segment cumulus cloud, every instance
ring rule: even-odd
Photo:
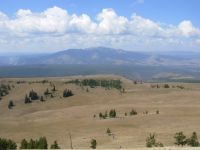
[[[128,19],[122,16],[118,16],[114,10],[112,9],[103,9],[101,13],[98,14],[97,19],[99,22],[98,26],[99,28],[99,33],[116,34],[124,33],[127,29],[128,25]]]
[[[70,14],[64,9],[57,7],[53,7],[41,12],[33,12],[30,10],[21,9],[17,11],[14,18],[9,18],[5,13],[0,12],[0,52],[5,51],[19,50],[23,51],[58,50],[73,48],[101,46],[106,46],[131,50],[183,50],[199,50],[200,29],[194,26],[190,20],[184,20],[177,25],[168,25],[163,23],[159,23],[144,17],[134,14],[130,19],[124,16],[118,15],[112,8],[104,9],[96,15],[96,18],[92,18],[86,14],[76,15],[78,14]]]

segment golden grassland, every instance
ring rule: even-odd
[[[8,83],[15,86],[6,97],[0,100],[0,136],[6,138],[10,138],[14,140],[19,144],[23,138],[29,139],[31,138],[35,139],[45,135],[50,145],[55,139],[62,148],[70,148],[69,132],[72,135],[73,148],[89,148],[92,137],[97,140],[97,148],[140,148],[145,147],[145,140],[149,133],[156,133],[158,141],[162,142],[166,147],[173,147],[175,141],[173,137],[176,132],[183,131],[189,137],[194,130],[200,135],[200,84],[190,83],[169,83],[170,86],[175,85],[182,85],[185,89],[175,88],[151,88],[152,83],[134,84],[132,81],[119,76],[111,75],[98,75],[94,76],[84,76],[45,78],[8,78],[0,79],[0,83]],[[107,89],[99,87],[93,88],[87,87],[81,87],[73,84],[65,84],[64,82],[74,79],[85,79],[83,78],[104,79],[120,79],[125,90],[125,93],[122,93],[116,89],[105,90]],[[24,97],[32,89],[42,96],[47,87],[50,91],[52,88],[49,82],[53,83],[57,90],[52,98],[44,96],[45,102],[35,101],[30,104],[24,104]],[[114,108],[117,113],[117,118],[103,119],[99,119],[98,114]],[[73,91],[74,96],[65,98],[62,97],[62,91],[67,88]],[[138,115],[132,116],[125,116],[124,113],[128,113],[134,108],[138,113]],[[12,109],[8,109],[8,101],[12,99],[15,105]],[[114,136],[108,136],[106,133],[107,128],[110,128]],[[41,81],[45,79],[49,81],[48,83],[32,83],[32,81]],[[26,83],[16,84],[20,80],[26,81]],[[143,114],[146,110],[149,114]],[[159,109],[159,114],[155,113]],[[89,92],[85,91],[88,88]],[[94,113],[97,116],[94,118]]]

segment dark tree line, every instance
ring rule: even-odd
[[[37,139],[35,140],[31,139],[28,141],[25,139],[24,138],[21,142],[21,144],[20,148],[23,149],[48,149],[48,145],[47,141],[45,137],[40,137],[38,141]]]
[[[108,89],[113,88],[120,89],[118,90],[122,89],[122,82],[119,80],[106,80],[90,79],[85,79],[81,80],[75,79],[77,80],[71,80],[66,82],[66,83],[70,83],[82,86],[90,86],[92,88],[99,86],[104,87]]]
[[[48,149],[48,143],[46,137],[40,137],[40,138],[35,140],[31,139],[28,141],[25,139],[22,140],[20,145],[20,149]],[[60,147],[57,142],[58,141],[54,141],[54,143],[49,147],[52,149],[60,149]]]

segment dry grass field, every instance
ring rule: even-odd
[[[182,85],[185,89],[175,88],[152,88],[151,85],[157,83],[152,83],[134,84],[132,81],[119,76],[111,75],[99,75],[97,76],[84,76],[45,78],[23,78],[19,79],[15,78],[4,79],[0,79],[0,83],[8,83],[14,86],[8,95],[4,97],[0,101],[0,136],[6,138],[10,138],[16,141],[18,146],[23,138],[29,139],[31,138],[35,139],[42,136],[46,136],[49,144],[52,144],[55,139],[62,148],[70,148],[69,132],[71,133],[73,145],[73,148],[89,148],[92,137],[97,140],[97,148],[139,148],[146,147],[145,142],[147,136],[151,133],[156,133],[158,141],[162,142],[166,147],[174,147],[175,141],[173,137],[176,132],[183,131],[189,137],[194,130],[200,135],[200,84],[174,83],[169,83],[170,86],[175,85]],[[120,79],[125,90],[125,94],[116,89],[105,90],[105,88],[99,87],[93,88],[87,87],[81,87],[74,84],[65,84],[64,82],[73,79],[84,79],[82,78],[103,79]],[[51,82],[56,86],[56,91],[53,98],[48,97],[47,100],[44,95],[45,102],[35,101],[30,104],[24,104],[24,96],[32,89],[41,96],[47,88],[52,89],[49,82]],[[107,119],[99,119],[98,113],[108,111],[111,109],[115,109],[117,113],[117,118]],[[73,90],[74,96],[63,98],[62,93],[65,88]],[[125,112],[128,113],[134,108],[138,113],[138,115],[130,116],[124,116]],[[12,99],[15,105],[12,109],[8,109],[8,101]],[[31,81],[41,81],[45,79],[49,81],[48,83],[31,83]],[[106,133],[108,127],[115,136],[108,136]],[[17,84],[19,80],[28,82]],[[158,109],[160,114],[155,114]],[[149,114],[143,114],[146,110]],[[88,88],[89,92],[85,91]],[[94,113],[97,116],[94,118]]]

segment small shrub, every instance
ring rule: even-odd
[[[156,114],[159,114],[160,113],[159,110],[156,110]]]
[[[110,136],[112,132],[111,131],[109,128],[107,128],[106,133]]]
[[[165,146],[161,143],[156,141],[156,137],[155,139],[156,135],[154,134],[150,134],[146,139],[146,146],[149,147],[161,147]]]
[[[131,117],[133,115],[137,115],[137,110],[136,112],[133,108],[130,113]]]
[[[59,144],[58,146],[57,141],[54,141],[54,142],[51,146],[50,148],[53,149],[60,149]]]
[[[164,88],[169,88],[171,87],[167,84],[164,84]]]

